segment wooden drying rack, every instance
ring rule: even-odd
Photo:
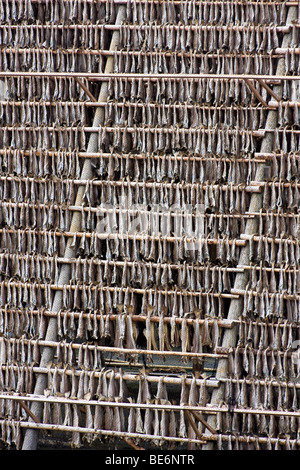
[[[114,0],[114,4],[119,5],[128,5],[128,3],[133,4],[139,4],[150,3],[149,0]],[[245,4],[244,2],[239,0],[232,2],[232,0],[230,1],[213,0],[209,0],[204,3],[213,5],[215,4],[232,3],[244,6]],[[282,2],[278,1],[263,0],[261,3],[264,5],[282,5]],[[173,0],[169,3],[180,6],[184,3],[187,3],[191,0]],[[291,0],[287,0],[285,3],[286,6],[298,6],[300,2]],[[46,3],[46,0],[31,0],[31,3]],[[203,0],[196,0],[194,5],[203,5]],[[247,0],[247,3],[257,5],[257,1]],[[106,4],[108,0],[97,0],[98,3]],[[161,0],[153,0],[153,4],[161,4]],[[85,3],[90,3],[94,4],[94,0],[85,0]],[[63,0],[65,3],[69,2],[74,0]]]
[[[134,73],[83,73],[74,72],[70,73],[66,72],[16,72],[0,71],[0,77],[30,77],[69,78],[73,78],[77,80],[80,86],[84,85],[84,91],[88,92],[88,96],[94,101],[96,100],[85,85],[82,83],[81,79],[84,78],[95,81],[106,81],[113,78],[114,79],[140,79],[150,81],[163,79],[170,80],[198,80],[202,79],[241,80],[245,81],[253,93],[261,103],[264,106],[268,106],[266,102],[261,96],[252,83],[251,80],[255,80],[266,89],[266,90],[276,101],[280,101],[280,99],[276,94],[264,81],[272,79],[279,80],[300,80],[300,76],[274,75],[260,75],[250,74],[246,75],[240,74],[187,74],[182,73],[174,74],[159,74],[151,73],[147,74],[141,73],[140,74]]]

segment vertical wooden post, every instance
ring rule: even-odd
[[[22,450],[35,450],[38,442],[38,430],[34,429],[27,429],[24,439]],[[56,341],[57,337],[57,317],[52,317],[49,321],[45,339],[48,341]],[[63,285],[69,282],[71,274],[70,264],[66,263],[62,265],[58,281],[58,285]],[[85,180],[93,178],[93,170],[91,158],[86,158],[83,165],[81,179]],[[39,366],[43,367],[53,360],[54,347],[44,347]],[[37,378],[34,393],[41,396],[46,388],[47,378],[46,374],[39,374]],[[74,233],[80,231],[81,223],[81,211],[73,212],[71,223],[70,231]],[[97,127],[103,124],[105,110],[101,107],[97,107],[93,121],[93,127]],[[58,312],[61,308],[63,300],[63,291],[58,290],[55,295],[52,307],[52,312]],[[87,153],[96,152],[98,148],[98,133],[91,133],[88,145]],[[98,99],[99,103],[107,101],[108,93],[108,82],[102,82]],[[41,421],[43,405],[39,402],[34,402],[31,408],[31,412],[39,420]],[[114,50],[119,46],[120,34],[118,30],[113,32],[110,46],[110,50]],[[126,6],[119,6],[116,20],[116,24],[121,24],[125,18],[126,10]],[[85,188],[84,186],[79,186],[77,192],[75,205],[80,206],[82,205]],[[75,252],[72,246],[72,239],[69,239],[66,248],[64,258],[71,258],[75,257]],[[113,70],[113,55],[107,58],[105,73],[111,73]]]
[[[222,342],[222,347],[229,348],[237,346],[238,336],[238,329],[236,324],[232,329],[224,331]],[[227,318],[231,320],[237,320],[241,315],[243,307],[242,298],[237,300],[232,298]],[[237,273],[234,284],[234,289],[241,289],[245,290],[249,277],[249,271],[247,269],[242,273]],[[252,193],[250,203],[249,212],[259,212],[262,207],[262,194],[256,193]],[[260,152],[267,153],[273,151],[273,133],[268,131],[262,141]],[[276,129],[278,122],[278,110],[269,110],[265,127],[267,129]],[[247,221],[245,232],[248,236],[258,232],[260,218],[256,217]],[[224,382],[218,389],[213,391],[211,399],[211,404],[216,405],[222,402],[224,398]],[[244,247],[242,247],[238,265],[250,265],[249,243]],[[220,359],[217,370],[216,376],[218,379],[227,377],[227,359]],[[257,167],[255,178],[256,181],[260,182],[265,180],[265,175],[266,163],[260,163]],[[287,24],[292,24],[298,16],[298,7],[290,7],[287,19]],[[284,72],[285,68],[284,58],[280,58],[278,62],[276,73],[281,76]],[[284,35],[282,45],[282,47],[287,47],[291,37],[291,32]],[[280,98],[282,97],[282,84],[275,87],[274,93]],[[216,416],[210,416],[207,421],[212,427],[216,428]],[[215,443],[211,442],[203,446],[203,449],[213,449]]]

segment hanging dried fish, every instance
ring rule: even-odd
[[[181,346],[183,354],[182,358],[181,360],[186,363],[187,362],[187,358],[184,355],[184,353],[190,350],[189,330],[189,327],[185,318],[182,319],[181,328]]]
[[[133,322],[132,317],[133,316],[129,313],[126,317],[126,347],[129,349],[135,349],[136,347],[136,341],[137,335],[135,322]],[[129,307],[127,307],[127,312],[129,309]]]

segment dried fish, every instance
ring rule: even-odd
[[[183,354],[182,359],[183,362],[187,362],[187,360],[185,356],[184,355],[185,352],[189,351],[190,347],[189,334],[189,327],[185,318],[182,319],[181,328],[181,336],[182,350]]]
[[[108,79],[108,101],[102,108],[104,120],[96,134],[87,128],[87,94],[75,81],[67,78],[11,77],[3,80],[3,96],[0,103],[2,180],[0,186],[1,292],[0,327],[0,388],[26,393],[33,389],[32,366],[40,361],[39,339],[44,339],[55,294],[63,300],[57,315],[57,359],[60,367],[71,366],[70,371],[48,369],[49,392],[124,402],[127,395],[112,372],[98,371],[104,364],[97,344],[135,349],[142,329],[146,350],[181,350],[184,362],[188,353],[216,352],[221,340],[228,301],[240,256],[239,233],[247,233],[249,189],[239,183],[256,181],[257,160],[255,131],[266,128],[266,112],[247,91],[246,83],[235,80]],[[296,439],[282,438],[288,431],[297,432],[297,418],[271,418],[260,412],[267,408],[297,407],[297,389],[270,386],[270,378],[282,382],[299,377],[299,365],[291,363],[291,348],[298,334],[295,325],[299,319],[300,292],[298,226],[295,209],[299,206],[297,176],[299,169],[297,129],[287,129],[292,122],[298,123],[299,108],[278,102],[279,127],[273,131],[272,177],[262,186],[262,208],[258,217],[258,231],[249,239],[250,269],[243,269],[247,278],[238,330],[237,345],[229,351],[226,403],[235,395],[239,406],[261,409],[259,414],[217,413],[216,420],[219,432],[216,448],[260,449],[262,436],[267,436],[267,448],[294,448]],[[266,53],[279,47],[280,24],[285,24],[287,5],[227,2],[156,2],[126,2],[127,24],[120,25],[120,50],[112,52],[113,73],[208,73],[221,74],[250,72],[275,74],[274,56]],[[115,4],[83,1],[38,4],[0,1],[1,69],[10,70],[105,71],[105,56],[92,51],[105,49],[107,25],[115,23]],[[197,437],[192,429],[188,429],[182,409],[176,422],[174,411],[130,408],[126,420],[122,407],[86,406],[85,412],[77,405],[60,406],[43,405],[43,423],[52,422],[134,433],[139,430],[153,436]],[[194,377],[190,389],[183,375],[180,403],[207,403],[210,383],[196,382],[200,372],[194,359]],[[12,404],[1,400],[1,415],[10,417],[1,428],[1,439],[11,445],[20,440],[20,429],[13,420],[16,412]],[[291,29],[292,47],[284,55],[284,67],[287,72],[297,71],[296,43],[298,31],[294,24]],[[107,237],[96,233],[100,217],[95,208],[97,204],[107,204]],[[140,380],[138,402],[152,404],[147,374]],[[283,99],[295,101],[297,93],[296,81],[283,81]],[[88,162],[76,149],[89,150],[95,136],[100,154]],[[70,267],[72,282],[60,286],[60,264]],[[99,180],[87,177],[82,187],[76,180],[89,164]],[[156,401],[169,404],[161,373]],[[73,215],[81,219],[81,231],[70,236]],[[72,433],[73,446],[81,445],[80,432]],[[207,210],[200,221],[196,213],[200,203]],[[82,192],[84,205],[79,210],[76,196]],[[66,263],[65,254],[70,248],[75,256]],[[59,28],[59,21],[67,25],[76,18],[78,24]],[[90,443],[97,434],[87,433],[84,437]],[[197,241],[184,236],[201,233]],[[136,322],[132,313],[146,316]],[[27,419],[24,409],[17,417]],[[94,23],[102,16],[106,24]],[[197,422],[199,432],[204,432],[203,425]],[[238,379],[238,384],[228,382],[229,378]],[[254,439],[247,437],[257,433],[262,435]],[[265,100],[268,92],[259,89]],[[187,27],[175,25],[178,19]],[[150,352],[146,360],[154,361]]]

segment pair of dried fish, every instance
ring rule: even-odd
[[[114,346],[117,348],[136,349],[136,343],[138,332],[136,324],[132,319],[131,315],[124,313],[120,313],[116,315],[115,324],[115,335]]]
[[[262,322],[258,320],[245,320],[241,318],[239,326],[239,337],[238,344],[245,347],[247,343],[252,345],[255,350],[261,347],[273,349],[274,351],[291,349],[293,343],[297,338],[298,333],[299,335],[298,327],[286,320],[271,321],[272,323],[268,321]]]
[[[1,281],[0,283],[1,301],[0,299],[1,306],[7,305],[10,307],[14,307],[21,308],[27,305],[31,308],[37,307],[41,307],[44,305],[47,309],[51,308],[53,293],[50,283],[45,283],[42,288],[40,283],[35,281],[32,283],[23,283],[16,281],[9,282]]]
[[[31,226],[33,228],[40,227],[42,230],[47,229],[53,229],[58,228],[62,230],[69,227],[69,212],[67,209],[64,214],[61,208],[57,210],[54,209],[53,205],[50,205],[50,210],[44,206],[33,207],[27,203],[20,204],[14,203],[7,203],[2,205],[1,210],[2,211],[1,218],[2,221],[11,227],[15,226],[15,221],[19,220],[19,227],[24,228]]]
[[[86,25],[73,24],[71,29],[70,27],[51,23],[46,25],[40,24],[38,28],[36,24],[9,24],[2,24],[0,28],[0,44],[10,46],[22,48],[28,48],[41,45],[45,48],[49,48],[53,50],[58,48],[67,49],[78,49],[82,47],[85,49],[105,49],[105,29],[104,25],[98,24],[84,24]]]
[[[127,6],[127,16],[128,20],[136,24],[141,24],[157,20],[163,24],[174,24],[175,21],[180,21],[183,25],[192,24],[219,24],[226,25],[231,23],[245,24],[252,23],[259,24],[284,23],[288,7],[284,4],[278,4],[280,5],[260,3],[240,4],[234,1],[218,3],[208,3],[204,1],[200,1],[192,0],[188,2],[182,2],[178,3],[172,0],[160,5],[149,0],[141,4],[139,1],[128,1]]]
[[[276,264],[272,263],[271,268],[252,266],[250,270],[249,285],[250,288],[260,290],[264,287],[268,286],[269,292],[273,293],[284,290],[289,294],[293,295],[294,294],[300,293],[300,271],[295,266],[290,266],[286,265],[275,269],[275,265]]]
[[[279,46],[277,29],[268,25],[250,25],[244,24],[243,27],[234,27],[229,23],[221,27],[219,21],[212,25],[195,25],[189,24],[189,28],[178,28],[178,25],[165,23],[159,24],[154,24],[150,27],[146,27],[139,24],[130,29],[123,24],[121,30],[121,45],[132,50],[141,50],[159,51],[165,47],[165,48],[171,51],[189,51],[189,50],[205,52],[220,51],[224,50],[232,53],[241,51],[260,52],[265,49],[272,50]]]
[[[226,126],[224,133],[227,128],[238,126],[253,130],[260,128],[265,126],[265,116],[262,108],[254,108],[251,106],[238,107],[232,104],[228,107],[223,108],[216,106],[210,107],[204,106],[200,106],[193,101],[191,104],[187,101],[181,102],[169,102],[167,105],[164,100],[154,105],[148,102],[142,103],[109,101],[105,106],[105,125],[110,126],[112,122],[123,127],[127,123],[129,128],[141,121],[146,122],[149,126],[166,127],[179,125],[184,128],[196,128],[202,125],[207,128],[215,128],[219,122],[223,122]],[[216,88],[219,84],[221,88],[223,81],[216,80],[212,88]],[[131,86],[132,99],[135,97],[134,88],[134,82],[132,79]],[[282,110],[289,109],[286,105]]]
[[[225,402],[231,407],[233,401],[233,406],[239,408],[249,408],[259,409],[262,407],[265,409],[278,409],[287,410],[289,409],[298,410],[298,391],[295,383],[288,387],[286,382],[279,382],[265,378],[264,380],[258,379],[249,381],[244,378],[243,379],[235,380],[229,379],[225,385]]]
[[[220,129],[211,128],[206,130],[202,128],[191,128],[187,129],[175,127],[163,128],[139,128],[130,129],[130,134],[132,141],[131,151],[135,150],[136,152],[147,153],[151,151],[155,152],[161,150],[167,151],[167,153],[172,149],[178,151],[193,148],[196,155],[214,155],[221,156],[229,154],[238,155],[242,154],[247,155],[254,151],[254,142],[253,133],[247,130],[239,131],[229,130],[228,128]],[[128,129],[126,128],[114,128],[111,130],[112,134],[112,148],[128,152],[126,141],[129,133]]]
[[[21,365],[25,365],[27,364],[33,366],[39,364],[40,360],[40,349],[39,340],[35,339],[23,339],[25,337],[10,339],[3,337],[1,339],[1,363],[6,364],[9,366],[17,363]],[[73,367],[77,366],[81,369],[96,370],[103,366],[101,352],[95,347],[90,350],[89,345],[81,343],[77,356],[71,343],[67,343],[63,341],[51,347],[56,348],[56,356],[57,364],[64,364],[67,366]]]
[[[235,413],[231,422],[227,419],[226,427],[224,426],[228,433],[232,431],[235,434],[239,434],[245,435],[245,443],[239,443],[237,446],[235,443],[234,449],[239,449],[239,446],[246,446],[247,440],[250,441],[249,435],[267,433],[273,438],[280,434],[285,434],[290,428],[289,418],[283,417],[280,419],[272,415],[266,419],[262,418],[259,424],[255,423],[256,414],[255,418],[251,413],[247,414],[243,414],[241,419]]]
[[[150,321],[149,312],[145,323],[144,334],[147,341],[147,349],[152,350],[170,350],[174,347],[181,347],[183,352],[191,352],[202,353],[202,346],[208,346],[215,350],[219,341],[219,330],[216,320],[210,327],[207,318],[200,327],[198,321],[194,320],[192,325],[183,319],[180,327],[175,322],[175,316],[171,319],[169,327],[162,314],[158,323]],[[135,349],[138,331],[142,327],[140,321],[138,324],[132,320],[131,316],[125,313],[119,314],[112,320],[107,312],[104,319],[101,313],[98,320],[96,314],[92,315],[80,313],[78,319],[75,319],[74,310],[67,315],[65,311],[63,318],[60,311],[58,315],[58,333],[60,337],[79,338],[83,339],[88,337],[88,331],[95,338],[114,338],[114,347],[122,349]],[[151,309],[155,309],[152,305]]]
[[[203,289],[198,292],[189,293],[185,291],[176,290],[167,292],[160,290],[156,292],[164,298],[164,302],[170,312],[177,316],[181,317],[186,313],[190,312],[196,309],[208,315],[223,317],[223,302],[222,297],[214,295],[216,293],[206,293]],[[251,296],[251,291],[247,291],[243,298],[246,298],[244,314],[252,318],[252,315],[259,315],[260,319],[282,317],[286,317],[290,321],[299,321],[298,309],[299,297],[292,299],[285,299],[284,294],[278,293],[269,294],[266,289],[262,294],[258,293],[256,296]],[[146,314],[146,303],[148,302],[159,311],[159,299],[156,300],[155,296],[151,295],[152,289],[147,289],[143,295],[141,312]],[[117,293],[120,288],[115,288]]]
[[[28,128],[24,127],[20,129],[14,125],[10,130],[6,127],[3,128],[3,132],[0,135],[0,141],[3,146],[23,150],[27,149],[31,146],[36,149],[40,149],[44,150],[52,148],[56,148],[60,150],[68,150],[69,148],[82,150],[86,150],[87,138],[83,127],[79,126],[75,126],[68,128],[58,127],[60,128],[51,127],[51,131],[47,126],[41,126],[38,128]]]
[[[13,446],[16,450],[20,450],[22,445],[22,433],[20,423],[20,421],[9,418],[1,420],[1,441],[5,443],[8,447]]]
[[[57,314],[57,327],[58,337],[61,339],[66,339],[75,340],[77,338],[88,340],[91,335],[95,339],[105,338],[105,325],[103,316],[100,313],[100,318],[99,323],[96,314],[96,310],[93,316],[89,314],[91,313],[86,313],[85,316],[83,311],[80,312],[78,317],[75,318],[75,314],[74,310],[69,311],[67,310],[62,311],[60,310]],[[71,359],[73,356],[73,350],[69,350]],[[97,354],[95,355],[97,360]]]
[[[286,5],[282,5],[277,9],[277,5],[272,4],[268,5],[263,3],[259,3],[241,4],[235,1],[226,2],[218,4],[210,4],[204,1],[197,2],[196,0],[193,0],[186,5],[185,2],[181,2],[180,7],[180,16],[185,24],[189,22],[188,20],[195,22],[199,19],[199,24],[220,24],[225,25],[230,24],[230,22],[241,24],[255,23],[256,24],[269,24],[269,21],[275,24],[284,21],[287,9]]]
[[[284,307],[285,303],[285,294],[282,292],[270,293],[267,286],[263,286],[260,291],[254,291],[251,289],[246,289],[244,296],[244,303],[243,314],[244,316],[251,315],[258,315],[262,319],[274,316],[275,317],[283,317],[285,311]]]
[[[93,270],[91,265],[92,261],[77,259],[76,264],[72,264],[72,278],[85,282],[100,283],[102,278],[109,285],[114,285],[119,284],[125,287],[130,284],[133,287],[141,286],[143,289],[153,285],[162,286],[171,286],[175,284],[182,288],[193,291],[199,291],[203,288],[207,291],[230,292],[231,279],[227,267],[221,268],[207,265],[205,269],[199,269],[197,265],[185,263],[182,265],[171,265],[165,262],[163,264],[157,263],[139,261],[139,260],[131,262],[125,260],[125,262],[106,261],[102,262],[97,261]],[[3,267],[3,271],[9,268]],[[105,267],[103,271],[103,264]]]
[[[68,201],[70,205],[74,205],[75,201],[75,187],[73,179],[61,179],[57,178],[56,180],[50,179],[39,180],[29,177],[10,177],[8,175],[1,177],[0,186],[0,198],[5,206],[5,201],[18,202],[26,202],[30,201],[30,205],[35,202],[45,204],[51,203],[62,204],[66,203]],[[95,202],[93,199],[95,192],[95,187],[88,187],[88,194],[91,204]],[[58,209],[54,205],[53,209]]]
[[[281,183],[277,183],[273,180],[271,184],[265,184],[263,187],[263,199],[264,209],[274,211],[281,208],[285,207],[289,209],[293,209],[298,206],[300,197],[299,194],[299,181],[286,183],[288,182],[281,179]]]
[[[22,76],[18,77],[5,77],[2,79],[4,84],[3,97],[2,99],[9,100],[20,100],[27,101],[37,100],[48,101],[57,100],[78,102],[79,101],[86,101],[86,93],[83,89],[75,80],[64,77],[54,77],[51,81],[49,77],[37,77],[33,76],[27,77]],[[28,66],[24,65],[25,69],[32,65],[30,48],[24,55],[23,61],[28,61]],[[2,66],[8,68],[8,64]]]
[[[260,232],[265,234],[266,236],[271,237],[280,238],[281,234],[287,233],[290,234],[293,239],[297,238],[299,234],[300,224],[300,220],[298,214],[294,213],[287,213],[279,211],[275,213],[272,210],[268,209],[265,211],[265,215],[261,215],[260,220]],[[297,193],[297,190],[294,191]]]
[[[288,437],[283,439],[279,438],[273,438],[269,437],[263,438],[254,437],[250,438],[248,435],[244,435],[243,441],[231,435],[224,434],[223,436],[221,433],[218,435],[217,446],[218,450],[265,450],[263,449],[272,450],[293,450],[297,449],[297,439],[291,439]]]
[[[183,352],[182,361],[187,362],[187,358],[183,354],[189,352],[202,353],[204,346],[209,346],[214,352],[219,342],[219,329],[216,321],[214,321],[212,326],[209,326],[208,320],[206,318],[200,327],[197,320],[194,320],[192,325],[187,322],[186,318],[183,318],[179,326],[176,322],[174,317],[171,318],[169,325],[165,322],[163,316],[161,315],[158,323],[151,322],[149,314],[145,323],[144,335],[147,341],[147,350],[158,350],[162,351],[162,356],[164,357],[163,351],[172,350],[172,348],[181,348],[182,352]],[[151,354],[148,359],[152,362]]]
[[[126,210],[130,213],[141,210],[154,216],[165,213],[167,209],[171,210],[174,216],[178,213],[178,217],[182,216],[187,218],[190,215],[200,215],[204,217],[215,209],[220,213],[232,212],[235,205],[239,209],[244,208],[248,191],[245,186],[235,185],[231,182],[227,184],[215,184],[208,182],[203,183],[197,182],[192,183],[186,182],[185,183],[172,181],[151,182],[115,181],[106,180],[97,185],[97,194],[94,193],[93,182],[87,187],[86,196],[97,198],[100,202],[99,207],[99,215],[107,209],[111,212],[113,206],[117,206],[115,210]],[[178,164],[176,160],[173,166],[177,177],[179,173]],[[191,213],[184,214],[187,210],[191,210]],[[126,205],[127,204],[133,209],[128,209]],[[170,167],[173,162],[169,161]],[[133,205],[137,205],[136,209]]]
[[[46,231],[39,232],[38,230],[30,228],[22,229],[16,229],[14,232],[7,227],[3,227],[0,232],[0,238],[6,248],[7,252],[11,253],[17,251],[24,254],[29,253],[39,253],[43,255],[52,255],[57,252],[60,256],[64,256],[67,241],[64,236],[58,236],[58,232]]]
[[[14,149],[10,148],[6,148],[0,158],[3,170],[3,174],[6,173],[13,177],[14,172],[19,185],[25,185],[26,187],[24,198],[29,198],[33,201],[38,200],[38,195],[36,194],[41,186],[45,185],[50,187],[54,184],[62,184],[62,181],[55,182],[45,181],[36,181],[33,179],[25,179],[28,176],[36,175],[40,177],[44,177],[55,174],[59,177],[70,178],[79,178],[81,171],[81,165],[78,156],[78,149],[73,151],[60,150],[55,154],[47,150],[49,149],[41,150],[33,149],[27,150],[18,148]],[[13,194],[14,180],[15,179],[11,179],[12,185],[10,188],[11,193],[3,194],[3,199],[9,199],[9,194]],[[2,179],[1,184],[1,190],[9,185],[9,180]],[[72,180],[65,182],[67,188],[72,184]],[[46,190],[40,198],[47,198]],[[64,191],[64,185],[62,185],[61,191]],[[23,176],[21,180],[17,177]],[[22,186],[19,192],[23,191]]]
[[[27,306],[21,309],[17,308],[11,308],[6,304],[0,308],[0,333],[8,337],[14,335],[14,337],[19,338],[22,336],[27,337],[35,337],[44,338],[47,321],[46,317],[44,314],[44,308],[43,306],[35,312]]]
[[[255,351],[251,346],[247,345],[243,348],[237,347],[234,352],[229,354],[228,365],[229,373],[231,377],[241,378],[245,374],[248,378],[257,377],[263,377],[267,378],[272,377],[280,377],[286,380],[291,379],[298,379],[300,371],[299,364],[293,360],[293,356],[290,349],[287,349],[283,352],[279,350],[275,350],[268,346],[267,348],[260,347]]]
[[[21,19],[30,20],[34,20],[35,18],[33,6],[30,0],[22,0],[18,2],[14,0],[10,2],[3,0],[1,0],[0,5],[0,21],[5,22],[16,21]]]
[[[50,24],[57,24],[61,23],[62,19],[67,22],[71,21],[73,22],[88,23],[89,20],[96,21],[96,18],[106,16],[107,20],[115,20],[115,5],[112,5],[110,1],[105,4],[92,4],[87,0],[77,0],[72,4],[70,5],[60,1],[56,2],[52,0],[47,0],[41,4],[35,5],[35,3],[30,0],[22,0],[9,2],[5,0],[1,0],[0,5],[0,16],[1,22],[22,22],[22,21],[31,23],[37,20],[44,23],[45,19]]]
[[[133,261],[137,260],[141,257],[145,260],[161,263],[166,262],[162,249],[165,248],[174,249],[174,253],[172,256],[173,263],[186,260],[197,265],[210,260],[209,239],[201,237],[201,239],[187,242],[186,236],[182,242],[180,238],[171,239],[168,245],[165,244],[166,238],[161,238],[144,236],[137,240],[135,236],[134,240],[126,236],[119,238],[113,237],[101,240],[94,231],[90,237],[86,237],[85,232],[78,234],[76,233],[73,238],[72,247],[76,249],[77,254],[82,256],[83,254],[101,258],[102,249],[106,250],[108,262],[119,255],[128,261]],[[56,231],[46,230],[29,229],[26,220],[26,212],[22,214],[22,219],[25,229],[18,229],[13,233],[7,229],[3,228],[0,233],[1,240],[5,240],[8,252],[12,250],[17,246],[21,253],[25,254],[28,252],[37,252],[43,255],[52,255],[57,252],[59,256],[64,256],[64,248],[69,237],[65,238],[64,235]],[[218,262],[225,265],[229,262],[234,262],[237,258],[237,250],[234,242],[230,243],[228,239],[218,238],[217,247],[217,256]],[[14,212],[7,212],[2,214],[2,219],[11,226],[13,226],[13,216]],[[39,227],[43,226],[43,221],[39,218],[35,219]],[[132,254],[131,249],[135,250],[136,258]],[[27,237],[29,244],[27,247]]]
[[[34,380],[33,365],[29,366],[27,363],[23,365],[5,365],[7,366],[2,365],[0,373],[0,385],[2,391],[6,390],[7,391],[14,390],[18,393],[22,394],[31,393],[33,392],[34,384]],[[23,408],[14,406],[14,402],[10,400],[0,399],[0,416],[10,416],[18,419],[26,417]]]
[[[54,253],[64,257],[64,251],[68,238],[56,231],[46,230],[40,231],[36,229],[32,229],[33,224],[29,224],[31,228],[21,229],[17,229],[14,232],[10,229],[8,227],[1,229],[0,234],[1,241],[5,244],[5,252],[10,253],[14,252],[17,249],[20,254],[37,253],[43,256],[52,256]],[[106,242],[97,237],[97,233],[93,232],[90,238],[85,237],[84,232],[80,238],[75,233],[72,248],[76,246],[77,254],[81,255],[85,254],[91,256],[101,257],[101,250],[104,249]],[[6,213],[5,218],[6,222],[11,220],[10,228],[13,226],[13,217],[10,213]],[[108,250],[112,250],[112,254],[115,251],[114,240],[111,244],[107,246]],[[0,215],[2,215],[1,210]]]
[[[292,389],[288,389],[288,387],[279,385],[273,385],[272,381],[266,381],[261,385],[252,381],[249,388],[243,379],[242,383],[237,382],[230,389],[228,397],[229,400],[233,398],[235,402],[235,406],[245,408],[249,402],[251,409],[292,409],[287,405],[289,404],[294,408],[297,404],[297,392],[296,388]],[[237,432],[248,433],[268,433],[273,436],[290,431],[296,432],[297,426],[297,418],[290,416],[278,416],[274,415],[266,416],[262,414],[253,415],[244,413],[240,421],[237,414],[233,414],[233,417],[230,423],[229,415],[225,415],[225,421],[224,425],[230,433],[233,429]]]
[[[7,43],[5,49],[1,50],[0,57],[0,63],[5,72],[11,68],[17,71],[24,69],[29,69],[33,72],[53,72],[57,71],[66,72],[88,72],[93,73],[104,68],[104,58],[101,56],[100,64],[97,55],[93,54],[88,50],[80,53],[73,46],[67,51],[60,49],[55,50],[43,48],[29,47],[31,48],[22,48],[22,50],[11,48],[11,43]]]
[[[189,292],[186,290],[179,290],[176,288],[172,291],[158,290],[157,287],[145,290],[142,301],[141,313],[148,314],[149,308],[157,315],[161,312],[164,306],[170,312],[172,317],[185,317],[183,315],[198,311],[199,318],[204,318],[205,315],[213,317],[222,316],[223,306],[223,301],[221,296],[217,296],[213,293],[206,293],[203,288],[198,292]]]
[[[32,340],[30,341],[23,338],[15,339],[17,338],[8,339],[10,338],[1,337],[0,345],[1,357],[1,364],[12,365],[18,363],[19,365],[23,365],[27,364],[32,366],[38,364],[40,359],[40,354],[39,345],[37,340]]]
[[[136,251],[139,260],[139,250],[144,258],[162,261],[171,256],[170,249],[175,244],[176,253],[172,255],[183,259],[190,258],[188,251],[192,251],[192,241],[196,242],[200,237],[209,239],[210,243],[220,243],[212,239],[228,239],[237,236],[238,222],[244,227],[243,216],[233,217],[223,214],[219,215],[198,213],[194,211],[190,213],[166,207],[155,207],[151,210],[145,210],[139,205],[138,209],[127,210],[122,208],[113,210],[110,206],[106,209],[105,207],[97,208],[85,207],[82,211],[82,230],[87,231],[96,230],[100,237],[106,235],[109,245],[114,240],[115,247],[109,251],[118,256],[125,256],[124,249],[121,245],[125,243],[127,239],[132,240],[131,244]],[[61,218],[69,219],[68,212],[76,210],[58,206],[52,209],[51,218],[57,220],[57,225],[60,229],[63,222]],[[6,202],[3,206],[3,219],[6,219],[6,210],[15,209],[15,204]],[[43,204],[36,210],[43,211]],[[231,239],[227,244],[236,244]],[[185,241],[181,242],[181,237],[185,237]]]
[[[46,122],[51,123],[64,123],[69,126],[76,122],[80,125],[84,125],[86,121],[86,108],[84,103],[72,101],[68,102],[56,101],[54,106],[47,105],[45,101],[38,101],[32,104],[27,101],[22,101],[20,105],[17,106],[14,101],[6,103],[4,107],[2,102],[0,102],[0,119],[4,119],[6,126],[13,126],[19,124],[33,124],[39,126]]]
[[[108,393],[107,397],[99,394],[99,406],[96,407],[87,405],[85,408],[85,415],[82,415],[81,409],[76,403],[64,405],[61,403],[56,403],[56,407],[50,407],[49,403],[45,402],[44,406],[43,419],[44,423],[54,422],[55,424],[74,425],[79,426],[83,421],[83,416],[85,416],[85,427],[92,429],[103,429],[119,431],[125,431],[124,425],[121,425],[120,421],[124,423],[124,416],[118,407],[101,406],[101,400],[109,401],[113,402],[122,400],[122,395],[117,396],[115,388],[115,382],[113,378],[114,372],[110,370],[111,376],[109,381],[108,390],[104,393]],[[51,373],[48,380],[49,384],[48,394],[56,396],[59,393],[75,398],[92,398],[95,391],[90,388],[96,386],[95,380],[84,371],[80,372],[79,378],[74,372],[69,375],[69,381],[65,380],[64,373],[61,378],[56,368]],[[98,390],[102,388],[100,381],[109,371],[104,371],[100,376]],[[91,433],[84,437],[90,441],[93,439]],[[79,444],[79,435],[75,439],[75,443]]]
[[[58,265],[56,257],[50,258],[46,257],[44,258],[39,255],[35,257],[28,255],[22,256],[18,254],[14,254],[10,255],[6,254],[0,254],[0,270],[3,275],[4,273],[6,278],[18,278],[19,274],[22,273],[22,278],[25,282],[30,280],[39,279],[51,280],[53,282],[58,279]]]
[[[129,100],[133,97],[146,103],[151,103],[156,102],[161,105],[165,102],[171,104],[177,104],[178,102],[192,104],[196,102],[201,105],[207,105],[209,102],[212,106],[221,105],[231,108],[238,106],[252,106],[257,104],[255,100],[252,104],[253,96],[248,91],[246,84],[242,81],[233,79],[229,81],[201,79],[197,81],[193,80],[189,82],[185,80],[178,82],[174,80],[162,78],[158,83],[152,83],[142,78],[135,78],[131,80],[127,78],[110,78],[108,88],[109,100],[121,101],[125,99]],[[172,69],[174,73],[185,73],[187,69],[192,73],[208,73],[206,66],[198,67],[193,70],[185,65],[184,60],[189,60],[179,56],[170,56],[168,70]],[[152,64],[147,65],[151,58],[147,56],[143,56],[141,51],[141,56],[143,67],[139,72],[148,73],[162,67],[158,67],[153,68]],[[224,68],[221,61],[212,60],[215,61],[214,70],[209,73],[221,73]],[[115,72],[124,72],[124,67],[116,65],[121,61],[122,56],[116,55],[116,63]],[[245,68],[245,64],[240,65],[237,63],[237,67],[226,73],[237,73],[236,69]],[[250,60],[249,58],[249,73],[251,73]],[[254,69],[256,64],[252,64]],[[266,69],[270,64],[266,64]]]
[[[253,159],[248,157],[243,160],[232,159],[226,152],[217,156],[212,153],[205,158],[201,155],[196,156],[179,150],[173,158],[168,153],[161,156],[153,154],[143,153],[143,158],[130,153],[116,153],[110,157],[105,156],[100,154],[99,160],[95,163],[96,171],[100,177],[107,176],[107,180],[112,180],[118,175],[120,180],[138,181],[142,179],[145,183],[149,180],[155,180],[159,183],[171,181],[177,178],[191,184],[211,182],[210,184],[216,184],[227,180],[230,184],[237,185],[241,180],[250,182],[255,180],[255,175],[258,163]],[[57,168],[57,173],[60,177],[62,173],[62,168]],[[240,187],[240,193],[244,189]],[[61,152],[62,156],[66,152]],[[276,173],[278,177],[278,167]]]
[[[134,294],[134,290],[128,287],[126,289],[117,287],[110,287],[106,288],[101,285],[94,287],[90,285],[83,286],[85,285],[78,286],[78,282],[75,286],[71,284],[63,286],[63,305],[64,309],[74,309],[80,312],[82,308],[90,310],[96,309],[109,314],[114,308],[115,310],[119,304],[128,305],[132,305],[134,312],[136,308],[136,298]],[[109,326],[109,315],[108,314],[106,322]]]
[[[291,239],[283,236],[285,234],[281,233],[279,238],[275,241],[274,236],[271,240],[263,235],[259,235],[257,241],[254,241],[252,236],[249,240],[250,254],[250,261],[258,261],[269,266],[275,265],[284,266],[286,263],[293,266],[298,265],[299,259],[299,245],[298,238]]]
[[[13,25],[10,21],[9,23],[1,25],[0,32],[0,42],[1,46],[9,45],[13,46],[17,46],[21,48],[28,47],[31,45],[40,44],[44,42],[42,35],[41,37],[42,28],[37,28],[32,24],[27,24]],[[46,31],[51,31],[48,27]]]

